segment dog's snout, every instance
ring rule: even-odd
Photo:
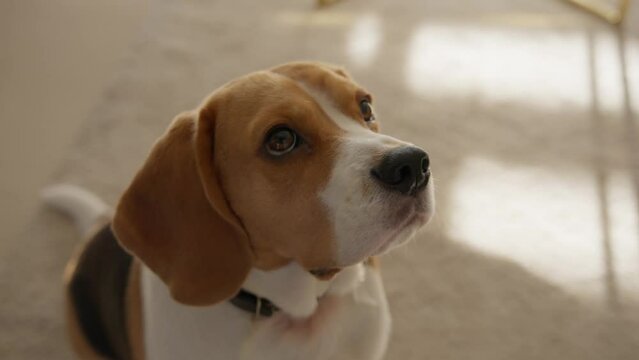
[[[372,176],[377,180],[390,189],[406,195],[413,195],[427,184],[430,176],[430,164],[428,154],[423,150],[413,146],[407,146],[394,149],[385,154],[381,162],[374,168],[371,171]]]

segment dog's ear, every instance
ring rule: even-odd
[[[239,290],[251,267],[253,260],[248,238],[239,221],[229,206],[215,169],[215,110],[210,106],[196,113],[186,113],[178,116],[164,135],[157,141],[145,163],[121,198],[114,217],[112,227],[122,245],[135,255],[167,284],[174,299],[182,303],[192,305],[207,305],[216,303],[231,297]]]

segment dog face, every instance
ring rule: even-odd
[[[428,178],[427,154],[412,145],[378,133],[378,122],[372,110],[371,96],[346,76],[330,68],[311,64],[290,64],[274,69],[270,72],[254,74],[226,88],[224,114],[218,113],[220,146],[229,154],[219,161],[223,186],[230,204],[242,222],[254,247],[287,259],[295,259],[308,269],[338,268],[356,263],[404,241],[418,228],[426,222],[432,212],[432,186]],[[408,188],[403,191],[392,185],[403,181]],[[388,168],[382,177],[380,167],[385,160]]]
[[[122,244],[137,255],[168,284],[177,299],[187,303],[213,303],[233,295],[252,266],[270,270],[294,260],[313,273],[323,275],[382,253],[408,240],[432,215],[434,202],[428,155],[416,146],[378,133],[379,121],[373,112],[371,96],[340,69],[314,63],[292,63],[244,77],[227,84],[207,99],[198,111],[180,116],[155,147],[145,165],[120,201],[114,221],[114,229]]]

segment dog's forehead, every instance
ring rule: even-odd
[[[330,65],[315,63],[291,63],[274,68],[270,71],[283,75],[300,84],[306,89],[311,89],[312,92],[319,93],[327,97],[341,110],[346,113],[352,112],[352,106],[358,99],[369,95],[357,84],[341,69]]]
[[[269,70],[256,72],[232,81],[214,93],[205,104],[204,108],[216,108],[216,112],[219,116],[217,126],[232,131],[248,131],[259,133],[268,121],[261,121],[266,119],[305,118],[309,111],[317,111],[322,114],[315,119],[328,118],[329,122],[344,130],[349,129],[369,129],[361,117],[359,104],[362,99],[370,99],[370,95],[350,78],[343,70],[329,65],[314,63],[290,63]]]
[[[326,64],[297,62],[299,63],[290,63],[273,68],[271,71],[285,76],[295,81],[302,82],[319,90],[330,92],[348,91],[353,93],[357,91],[358,86],[342,69]]]

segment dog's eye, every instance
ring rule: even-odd
[[[280,156],[285,154],[289,152],[295,148],[298,143],[298,139],[297,135],[294,131],[289,128],[285,127],[279,127],[274,129],[269,132],[266,138],[265,145],[268,152],[273,155]]]
[[[369,101],[365,99],[360,102],[359,107],[360,105],[360,110],[363,117],[366,122],[370,122],[375,120],[375,116],[374,118],[372,106]]]

